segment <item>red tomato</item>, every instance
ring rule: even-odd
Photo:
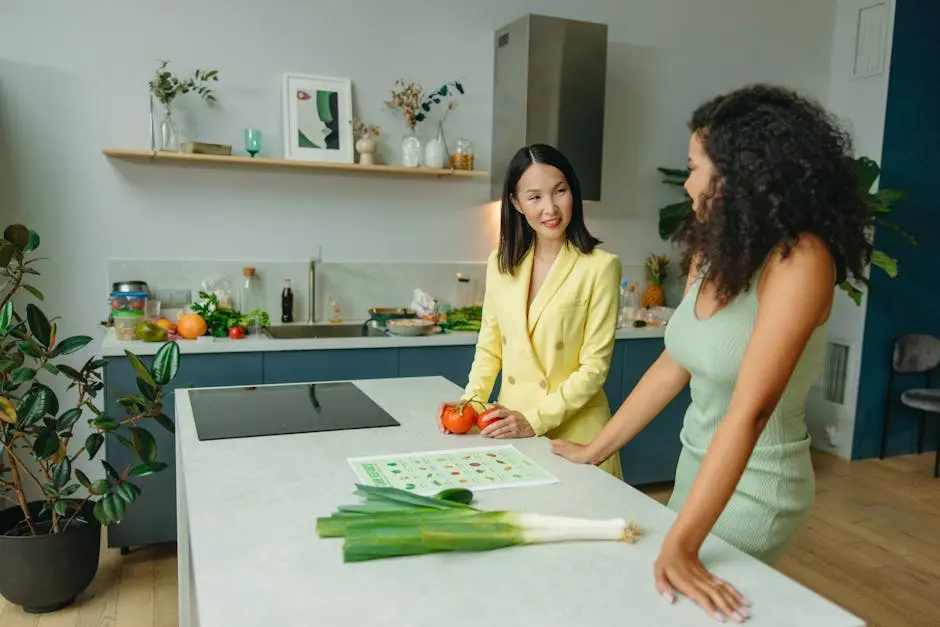
[[[228,336],[231,339],[242,339],[246,336],[243,328],[239,326],[235,326],[229,329]]]
[[[130,303],[132,309],[137,310],[143,310],[145,305],[143,301],[141,300],[132,300]]]
[[[479,414],[477,420],[477,425],[481,431],[487,427],[490,424],[501,419],[501,417],[494,417],[493,414],[502,408],[494,406]]]
[[[472,428],[477,418],[476,412],[469,403],[459,403],[458,405],[450,404],[445,407],[443,411],[441,421],[444,428],[453,433],[460,434],[465,434]]]

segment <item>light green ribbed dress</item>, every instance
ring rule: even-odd
[[[815,480],[810,455],[810,440],[805,422],[805,409],[807,397],[821,367],[825,344],[824,327],[820,327],[812,335],[777,406],[759,439],[733,495],[712,530],[713,534],[761,561],[772,564],[786,551],[801,529],[814,500]],[[669,321],[665,335],[665,344],[670,356],[691,373],[691,399],[680,434],[682,449],[677,467],[674,491],[667,506],[678,512],[689,492],[710,442],[728,408],[749,339],[756,320],[758,301],[755,280],[750,291],[743,293],[711,317],[699,320],[694,313],[701,281],[696,281]]]

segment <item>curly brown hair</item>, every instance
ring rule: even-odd
[[[801,233],[814,233],[826,244],[836,264],[837,281],[865,282],[863,271],[872,249],[865,230],[872,224],[853,159],[851,139],[818,103],[789,89],[761,84],[739,89],[707,101],[694,111],[688,126],[698,136],[717,173],[700,201],[705,218],[688,215],[671,238],[683,248],[682,266],[687,270],[693,258],[698,259],[705,280],[714,285],[720,304],[726,304],[749,287],[767,258],[778,247],[785,258]]]

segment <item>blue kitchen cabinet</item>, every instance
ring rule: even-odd
[[[419,347],[399,349],[398,377],[442,376],[462,388],[466,386],[474,355],[475,346],[463,346]]]
[[[690,401],[689,390],[687,386],[657,417],[620,451],[625,482],[634,485],[640,485],[674,481],[675,470],[681,448],[679,436],[685,412]],[[662,338],[650,339],[634,339],[626,341],[622,356],[622,397],[626,398],[648,369],[662,353],[664,346]]]
[[[612,415],[616,411],[622,403],[625,397],[622,390],[622,379],[624,356],[627,346],[630,340],[616,340],[614,349],[609,368],[608,376],[604,385],[604,389]]]
[[[140,496],[128,506],[122,523],[109,526],[107,533],[108,546],[112,548],[120,547],[124,553],[128,547],[176,541],[176,475],[175,436],[151,419],[140,422],[149,430],[157,442],[159,460],[169,465],[161,472],[132,480],[141,490]],[[262,355],[257,353],[236,353],[220,355],[185,354],[181,356],[179,372],[173,382],[165,388],[164,413],[175,421],[175,405],[174,390],[185,387],[207,387],[237,385],[256,385],[262,383]],[[105,372],[105,413],[121,420],[126,414],[116,400],[121,396],[137,393],[136,374],[126,357],[108,357]],[[109,437],[103,451],[105,459],[121,473],[125,468],[138,465],[140,461],[131,450]],[[132,437],[127,427],[122,427],[119,433],[127,438]],[[150,356],[140,356],[141,360],[149,366],[152,360]]]
[[[399,349],[399,361],[398,376],[403,377],[430,376],[442,376],[463,389],[467,384],[475,353],[475,345],[427,347],[403,348]],[[500,390],[500,377],[498,376],[489,400],[495,400]]]
[[[399,364],[398,348],[381,348],[379,349],[333,349],[302,351],[283,351],[263,353],[263,383],[268,384],[309,382],[314,381],[337,381],[361,379],[392,378],[398,376]]]

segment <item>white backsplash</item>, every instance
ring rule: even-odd
[[[470,278],[469,297],[473,303],[482,303],[485,277],[485,262],[444,263],[434,262],[318,262],[315,285],[315,309],[317,322],[329,319],[331,300],[338,301],[343,319],[349,320],[365,320],[371,307],[410,307],[415,289],[421,289],[442,303],[455,304],[457,300],[457,273]],[[226,278],[233,289],[233,298],[237,301],[243,266],[254,266],[261,285],[265,306],[274,325],[280,322],[280,296],[284,279],[289,277],[294,294],[294,321],[299,322],[307,321],[309,260],[182,260],[109,258],[107,283],[103,288],[103,315],[107,315],[106,297],[114,281],[145,280],[152,291],[171,289],[189,289],[194,301],[199,301],[198,293],[204,281]],[[642,265],[624,265],[623,277],[631,283],[645,284]]]

